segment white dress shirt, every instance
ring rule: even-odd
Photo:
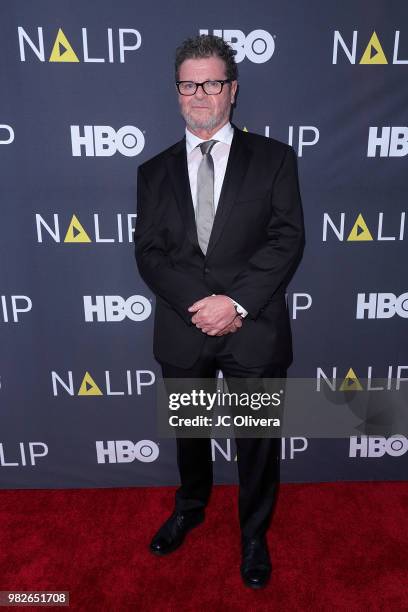
[[[214,162],[214,206],[216,212],[226,169],[234,131],[229,121],[212,136],[211,140],[215,140],[219,141],[213,147],[210,153]],[[197,178],[198,168],[202,159],[202,154],[198,145],[206,141],[193,134],[186,128],[186,142],[188,169],[190,185],[194,208],[196,210],[197,200]]]
[[[214,164],[214,207],[216,213],[225,174],[229,155],[234,132],[232,125],[228,122],[212,136],[211,140],[215,140],[219,141],[212,147],[210,154],[212,156]],[[200,149],[198,145],[205,141],[195,135],[186,128],[186,143],[188,170],[190,186],[194,209],[196,211],[197,201],[197,180],[198,168],[203,157]],[[247,316],[247,311],[238,303],[234,302],[238,313],[243,317]]]

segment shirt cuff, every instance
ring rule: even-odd
[[[242,306],[237,302],[231,298],[230,298],[234,305],[237,313],[239,315],[243,318],[244,318],[248,315],[248,311]]]

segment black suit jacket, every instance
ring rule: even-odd
[[[275,363],[287,367],[292,362],[292,347],[289,318],[285,297],[286,287],[300,259],[304,244],[304,226],[298,182],[296,156],[292,147],[273,139],[242,131],[235,127],[224,180],[206,256],[201,251],[198,242],[188,174],[185,138],[140,166],[138,170],[138,203],[135,235],[135,253],[140,275],[156,296],[154,336],[154,356],[160,361],[187,368],[197,360],[206,335],[194,326],[187,308],[198,300],[214,293],[228,295],[242,305],[249,313],[239,331],[226,337],[230,349],[236,360],[244,366],[256,366]]]

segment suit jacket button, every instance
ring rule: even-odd
[[[209,272],[209,268],[205,267],[204,270],[204,274],[210,273]]]

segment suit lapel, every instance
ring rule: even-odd
[[[185,222],[187,234],[191,242],[199,251],[203,255],[198,242],[193,202],[192,199],[188,172],[185,136],[180,142],[176,144],[173,150],[167,159],[167,165],[172,185],[176,198],[182,220]]]
[[[239,193],[240,188],[247,171],[251,156],[251,153],[245,143],[245,135],[234,126],[234,133],[222,188],[207,251],[206,258],[210,255],[221,235],[235,201]]]

